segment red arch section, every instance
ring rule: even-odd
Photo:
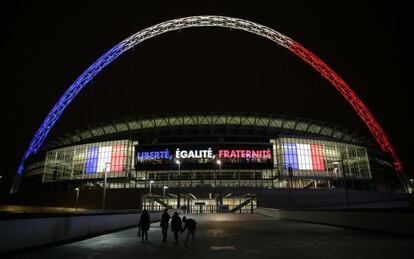
[[[295,41],[293,41],[289,49],[316,70],[332,84],[351,105],[367,126],[382,150],[390,154],[394,161],[394,168],[400,172],[403,170],[402,164],[395,150],[389,141],[385,133],[368,109],[346,82],[327,65],[315,55]]]

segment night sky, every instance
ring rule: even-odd
[[[117,1],[117,5],[77,2],[25,3],[16,1],[11,5],[2,7],[1,16],[2,50],[2,125],[3,135],[2,188],[4,189],[16,171],[19,160],[48,112],[71,83],[91,64],[106,51],[124,39],[140,30],[165,20],[194,15],[222,15],[247,19],[270,27],[296,40],[326,62],[352,87],[383,127],[400,156],[407,171],[412,172],[413,164],[409,156],[411,144],[411,81],[411,69],[408,35],[412,31],[409,27],[408,7],[391,1],[301,1],[288,1],[268,4],[258,1],[241,2],[211,1],[206,5],[161,3],[148,5],[136,0],[132,3]],[[222,28],[193,28],[168,33],[146,41],[123,55],[101,72],[78,96],[66,110],[52,131],[49,140],[64,133],[109,121],[154,114],[206,111],[271,113],[309,118],[330,122],[359,131],[369,137],[368,130],[350,106],[330,84],[309,66],[287,50],[266,39],[244,32]]]

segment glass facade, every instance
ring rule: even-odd
[[[142,180],[139,186],[143,188],[148,187],[148,181],[153,180],[153,187],[161,187],[165,186],[174,187],[253,187],[264,188],[273,187],[273,170],[269,169],[221,169],[221,171],[217,165],[217,169],[211,170],[169,170],[143,171],[137,172],[138,177]]]
[[[110,141],[71,146],[53,150],[47,152],[45,162],[43,178],[43,182],[48,182],[99,178],[103,178],[106,171],[108,177],[125,177],[130,174],[133,156],[133,145],[131,141],[127,140],[117,140],[115,141]]]
[[[276,152],[275,151],[276,160],[275,167],[276,167],[280,177],[285,178],[289,177],[289,170],[294,178],[333,179],[343,177],[345,172],[345,176],[349,179],[372,179],[370,169],[368,155],[365,147],[343,143],[319,140],[312,139],[292,138],[279,138],[274,141]]]
[[[46,155],[43,178],[43,182],[48,182],[89,179],[96,182],[100,182],[107,171],[107,177],[112,179],[108,184],[108,188],[149,188],[149,181],[153,181],[152,187],[245,187],[268,188],[286,188],[290,186],[294,188],[331,188],[331,186],[343,186],[344,175],[348,181],[365,181],[371,179],[371,174],[367,151],[365,147],[349,144],[322,140],[286,137],[282,137],[275,139],[271,139],[268,145],[272,163],[268,168],[252,167],[247,169],[245,165],[237,166],[230,166],[230,163],[225,164],[226,160],[222,158],[220,166],[214,160],[208,168],[197,167],[192,164],[186,164],[185,160],[181,160],[181,165],[175,164],[176,159],[172,156],[168,158],[168,168],[151,168],[146,169],[138,167],[134,157],[138,154],[136,148],[137,143],[130,140],[119,140],[78,145],[61,148],[49,151]],[[227,143],[221,143],[224,147]]]
[[[164,209],[163,204],[167,204],[173,208],[180,208],[183,213],[215,213],[219,211],[225,212],[244,213],[252,213],[257,207],[257,202],[255,197],[240,195],[228,197],[223,197],[221,200],[224,205],[220,205],[220,202],[209,192],[209,197],[192,197],[185,194],[179,198],[166,195],[165,197],[153,195],[153,196],[144,195],[142,201],[142,207],[151,211]],[[179,199],[180,203],[177,203]]]

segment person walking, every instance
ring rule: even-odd
[[[161,217],[161,221],[160,225],[162,229],[163,241],[164,242],[166,242],[167,238],[167,235],[169,223],[170,218],[171,218],[169,214],[168,213],[168,209],[164,209],[164,211]]]
[[[187,228],[187,236],[185,240],[185,244],[187,244],[188,241],[191,234],[193,244],[195,242],[195,238],[196,222],[195,220],[190,218],[188,219],[184,216],[182,219],[185,225],[183,230],[181,231],[184,232]]]
[[[181,218],[179,217],[177,212],[174,212],[173,216],[171,220],[171,230],[174,234],[175,242],[175,244],[178,244],[178,232],[182,230],[182,225]]]
[[[141,242],[144,242],[144,235],[145,237],[145,241],[148,241],[148,231],[150,227],[150,217],[148,212],[145,208],[142,212],[139,222],[138,226],[141,231]]]

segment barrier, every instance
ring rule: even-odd
[[[370,230],[397,234],[410,235],[414,235],[414,225],[413,220],[414,214],[413,210],[394,209],[386,210],[367,209],[335,210],[281,210],[269,208],[258,208],[255,212],[259,214],[277,218],[300,221],[314,223],[330,225],[366,230]]]
[[[54,243],[62,242],[110,232],[129,227],[137,226],[141,212],[137,210],[124,212],[119,211],[104,213],[101,212],[76,214],[70,213],[56,215],[51,213],[47,215],[43,214],[19,215],[23,218],[11,219],[6,218],[0,220],[0,253],[6,252],[10,252],[15,250],[39,246]],[[150,212],[150,217],[152,222],[160,220],[162,212]]]

